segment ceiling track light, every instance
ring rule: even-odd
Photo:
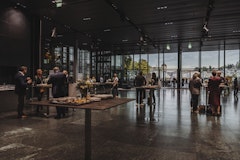
[[[51,38],[52,37],[56,37],[56,28],[55,26],[52,30]]]
[[[62,0],[53,0],[52,3],[56,5],[57,8],[61,8],[63,4]]]
[[[110,29],[105,29],[104,32],[110,32],[112,30]]]
[[[208,29],[206,23],[203,27],[203,29],[207,32],[210,30]]]

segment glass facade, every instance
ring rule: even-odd
[[[63,46],[54,48],[54,65],[60,67],[69,71],[70,76],[74,76],[74,63],[77,63],[76,68],[77,75],[76,79],[83,78],[89,76],[94,76],[98,77],[102,75],[107,79],[111,77],[114,72],[118,73],[123,83],[127,83],[133,85],[133,81],[139,70],[143,71],[145,76],[149,75],[153,72],[155,72],[161,81],[163,86],[168,87],[173,87],[173,79],[178,79],[178,69],[180,69],[181,78],[180,80],[182,88],[187,88],[189,80],[195,71],[200,71],[203,79],[206,80],[211,76],[212,69],[216,69],[222,71],[222,75],[228,78],[230,84],[234,76],[240,77],[240,49],[230,50],[224,50],[222,45],[217,51],[207,51],[203,46],[202,51],[186,51],[182,52],[180,59],[179,58],[178,52],[169,52],[164,53],[163,51],[158,53],[131,53],[126,55],[122,54],[113,54],[109,52],[90,52],[87,50],[82,50],[78,49],[77,56],[77,61],[74,60],[74,47],[67,47]],[[46,60],[42,59],[44,64]]]
[[[225,57],[224,54],[224,50],[220,49],[216,51],[206,51],[182,52],[181,61],[182,59],[181,68],[181,80],[180,80],[182,88],[187,88],[189,80],[196,71],[201,71],[201,75],[203,79],[208,79],[211,75],[213,69],[221,70],[223,74],[231,80],[235,76],[239,77],[240,72],[239,57],[240,52],[239,49],[233,50],[225,50]],[[161,52],[159,53],[155,53],[151,54],[147,53],[143,54],[135,54],[116,56],[111,56],[113,61],[114,57],[119,60],[116,63],[116,68],[120,66],[120,64],[124,64],[124,71],[128,74],[124,74],[124,80],[127,81],[132,82],[139,70],[143,71],[146,76],[150,73],[155,72],[165,87],[173,87],[172,81],[175,77],[177,80],[178,60],[178,52],[166,53]],[[121,63],[120,60],[124,60]],[[126,68],[126,63],[128,64]]]

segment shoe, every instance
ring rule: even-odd
[[[22,115],[22,118],[27,118],[27,115]]]
[[[62,117],[58,115],[53,118],[57,119],[60,119]]]
[[[25,115],[18,115],[17,119],[18,118],[27,118],[27,116]]]

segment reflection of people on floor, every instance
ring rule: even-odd
[[[145,117],[146,113],[145,115],[146,109],[144,105],[142,106],[144,107],[140,107],[136,108],[136,114],[137,122],[141,122],[139,123],[145,122]]]
[[[155,113],[155,105],[150,105],[149,110],[150,121],[155,121],[154,115]]]
[[[212,108],[212,114],[215,115],[220,115],[220,98],[221,90],[219,86],[220,86],[221,82],[222,82],[220,77],[216,75],[216,70],[214,70],[212,71],[212,75],[209,79],[208,85],[209,97],[209,101],[208,99],[209,104]]]

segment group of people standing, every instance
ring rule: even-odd
[[[134,85],[136,88],[136,101],[137,105],[143,106],[144,104],[143,105],[143,100],[146,96],[145,93],[145,89],[142,87],[145,86],[147,83],[146,79],[143,75],[143,73],[141,70],[135,78],[134,81]],[[158,79],[155,72],[153,72],[151,76],[150,86],[151,85],[158,85]],[[152,98],[150,101],[154,100],[153,101],[152,105],[153,104],[157,103],[156,102],[155,93],[154,94],[154,89],[150,89],[149,96],[149,97],[153,97]]]
[[[15,76],[15,93],[17,94],[18,98],[18,107],[17,105],[18,118],[23,118],[28,117],[24,113],[23,111],[25,103],[25,97],[28,89],[33,85],[35,94],[39,102],[40,100],[41,102],[45,89],[42,87],[35,87],[39,84],[42,84],[46,82],[44,82],[43,73],[42,69],[38,69],[36,70],[36,74],[33,79],[33,80],[29,77],[27,77],[27,73],[28,69],[26,66],[21,66]],[[46,83],[48,84],[52,84],[52,92],[53,98],[57,98],[67,96],[68,94],[68,72],[65,70],[61,72],[59,68],[60,67],[54,67],[53,70],[54,73],[49,76],[49,78]],[[66,112],[66,108],[62,107],[56,107],[57,113],[58,114],[54,117],[57,119],[64,117]],[[42,106],[37,106],[36,111],[37,114],[42,107]]]
[[[226,85],[226,81],[224,77],[221,76],[221,71],[213,70],[212,71],[212,75],[208,80],[207,86],[206,86],[208,97],[207,101],[208,108],[213,116],[214,115],[220,116],[221,114],[221,103],[220,105],[221,98],[220,100],[221,96],[223,90]],[[192,112],[198,113],[198,106],[200,91],[202,85],[202,81],[200,77],[200,73],[199,72],[195,72],[197,73],[194,73],[189,83],[189,89],[191,93],[191,104]],[[238,85],[237,78],[235,78],[234,81],[234,94],[236,97],[238,90]]]

